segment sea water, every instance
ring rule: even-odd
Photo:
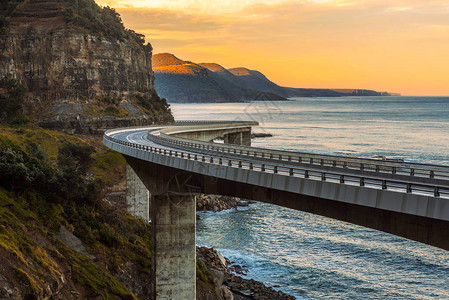
[[[233,261],[248,267],[247,278],[252,278],[302,299],[449,299],[449,252],[444,250],[377,231],[331,219],[273,205],[258,202],[247,208],[216,213],[201,213],[202,219],[197,222],[197,244],[214,247]],[[176,120],[247,120],[258,121],[261,126],[253,128],[253,132],[271,133],[274,137],[253,139],[252,145],[256,147],[371,158],[377,156],[402,159],[414,162],[449,165],[449,97],[343,97],[339,98],[299,98],[289,101],[216,104],[171,104]]]

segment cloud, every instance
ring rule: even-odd
[[[261,0],[239,1],[238,10],[226,8],[231,1],[184,1],[180,7],[190,7],[186,9],[169,8],[162,4],[158,7],[133,7],[146,2],[122,1],[118,9],[126,26],[146,35],[156,52],[171,52],[185,60],[216,62],[228,67],[245,66],[262,71],[275,81],[289,86],[370,88],[402,92],[407,89],[423,94],[420,89],[434,93],[449,92],[445,70],[449,69],[449,22],[447,1],[429,0],[388,0],[340,1],[336,0],[322,1],[303,0],[293,1],[265,1]],[[208,13],[200,7],[207,4],[214,9],[214,13]],[[102,2],[114,6],[114,1]],[[176,0],[164,2],[174,5]]]

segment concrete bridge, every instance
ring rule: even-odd
[[[250,147],[251,127],[259,124],[253,122],[178,122],[172,126],[156,126],[137,128],[126,128],[107,131],[104,136],[104,145],[123,154],[128,164],[128,187],[133,190],[129,199],[133,213],[147,220],[151,213],[152,231],[152,274],[153,282],[151,299],[195,299],[195,222],[195,193],[202,193],[226,195],[261,201],[337,219],[390,233],[449,250],[449,167],[435,165],[291,152]],[[216,137],[223,137],[225,144],[211,143]],[[148,202],[148,190],[152,199]]]

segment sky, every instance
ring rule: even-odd
[[[261,71],[271,80],[283,86],[310,88],[353,88],[395,92],[405,95],[449,96],[449,1],[431,0],[219,0],[96,0],[98,4],[113,7],[121,14],[125,26],[145,35],[148,42],[152,44],[154,53],[170,52],[181,59],[197,62],[215,62],[227,68],[242,67]]]

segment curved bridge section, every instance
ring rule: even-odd
[[[152,194],[152,228],[158,221],[158,209],[165,203],[180,205],[179,195],[188,198],[196,193],[207,193],[234,196],[266,202],[321,215],[380,230],[449,250],[449,167],[444,166],[315,154],[274,150],[250,147],[251,127],[258,124],[253,122],[179,122],[172,126],[116,129],[105,132],[104,145],[123,154],[129,164]],[[224,144],[210,142],[219,136],[224,138]],[[194,219],[194,203],[182,211],[192,211]]]

